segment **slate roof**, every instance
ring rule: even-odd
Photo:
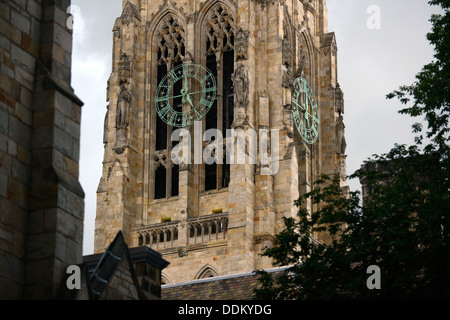
[[[253,290],[259,287],[258,277],[253,273],[245,273],[247,274],[242,274],[204,279],[172,285],[166,285],[162,286],[162,300],[239,300],[252,300],[254,295]],[[275,276],[282,273],[287,268],[278,268],[265,271],[271,273]]]

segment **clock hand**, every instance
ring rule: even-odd
[[[157,97],[156,102],[166,101],[167,100],[174,99],[182,97],[184,97],[188,94],[184,92],[184,88],[181,93],[183,94],[175,96],[167,97],[158,98]],[[203,91],[198,91],[196,92],[190,93],[187,95],[193,95],[201,93],[203,93]]]
[[[186,69],[186,65],[184,68],[184,86],[185,94],[187,94],[189,89],[188,86],[188,79]]]
[[[190,97],[190,94],[187,94],[186,96],[187,100],[190,104],[193,108],[194,107],[193,104],[193,103]]]
[[[305,115],[305,116],[308,126],[308,128],[311,127],[309,119],[310,115],[307,111]]]
[[[310,127],[310,123],[309,118],[310,115],[309,110],[310,108],[309,103],[309,99],[306,95],[305,97],[305,118],[307,122],[308,126],[309,127]]]

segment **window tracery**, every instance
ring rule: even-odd
[[[204,52],[206,56],[206,67],[216,76],[217,82],[217,96],[216,101],[206,117],[206,130],[211,129],[219,129],[225,137],[226,129],[231,129],[234,119],[234,98],[233,77],[235,66],[235,26],[233,17],[229,9],[225,6],[219,3],[210,9],[206,17],[204,44]],[[230,165],[226,163],[222,164],[222,159],[217,159],[217,163],[209,165],[205,165],[204,174],[204,191],[214,190],[228,187],[229,179]]]
[[[173,146],[171,139],[173,128],[162,120],[155,114],[154,126],[155,130],[155,148],[153,156],[154,180],[154,186],[153,199],[165,199],[179,195],[179,166],[174,165],[171,161],[169,155]],[[183,63],[186,54],[185,33],[184,28],[174,15],[168,14],[160,23],[155,33],[154,42],[157,47],[156,53],[157,77],[157,83],[160,83],[168,72],[175,67]],[[175,98],[171,103],[175,110],[181,111],[182,107],[182,102],[181,98]],[[182,90],[176,87],[183,84],[176,83],[174,90]]]

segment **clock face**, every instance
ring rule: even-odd
[[[166,123],[174,127],[182,128],[187,127],[200,120],[209,112],[215,101],[217,93],[216,81],[214,75],[206,68],[197,64],[187,63],[189,64],[180,64],[170,71],[167,74],[159,84],[156,97],[156,108],[158,116]]]
[[[305,142],[309,144],[314,144],[317,140],[319,136],[320,118],[317,102],[314,94],[310,86],[306,80],[300,77],[295,80],[292,99],[294,112],[293,113],[293,118],[299,133]]]

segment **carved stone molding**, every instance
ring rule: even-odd
[[[235,41],[235,49],[236,61],[244,60],[248,60],[248,56],[249,40],[250,32],[248,31],[244,31],[242,28],[236,32]]]

